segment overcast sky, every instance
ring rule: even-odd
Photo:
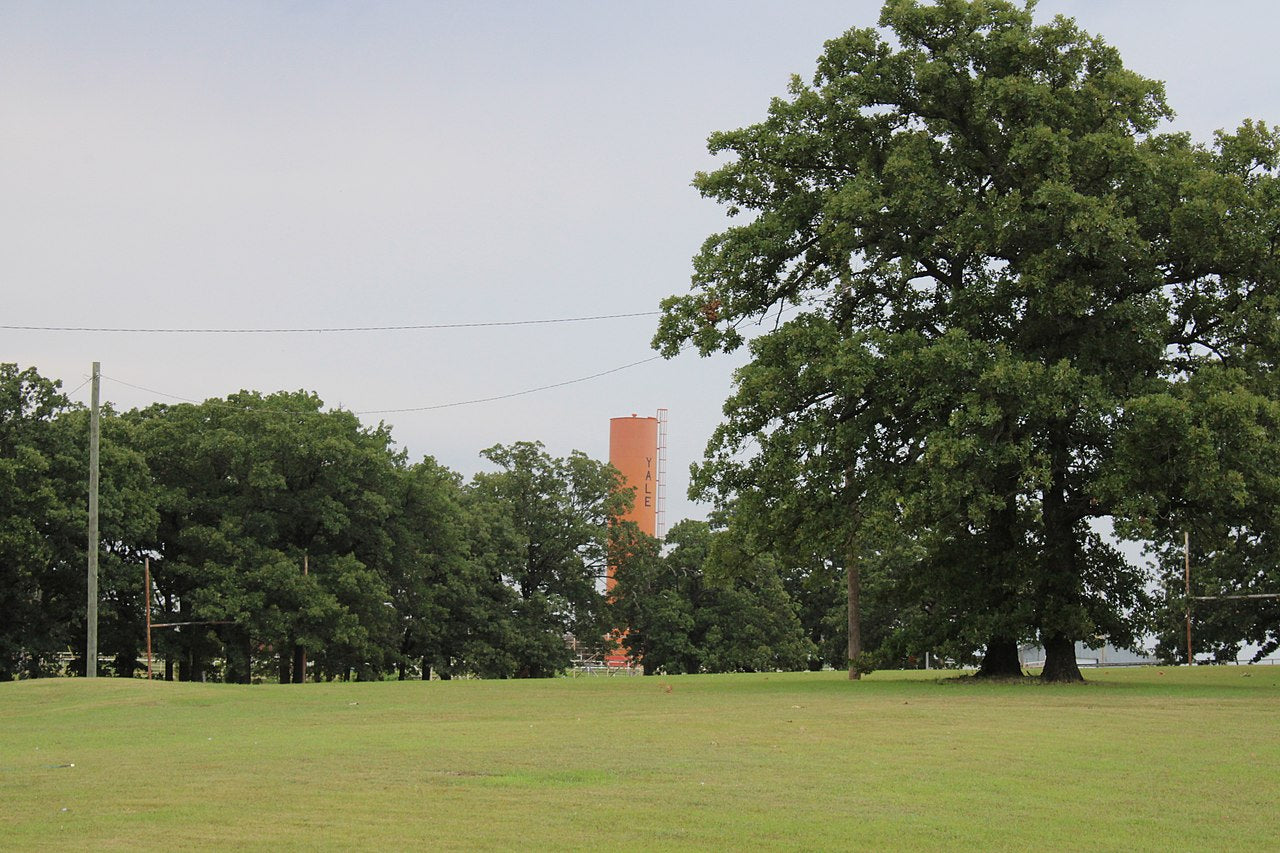
[[[810,76],[825,39],[877,21],[877,2],[814,2],[262,3],[49,3],[0,1],[0,257],[5,325],[165,328],[281,328],[504,322],[656,311],[660,298],[689,288],[690,257],[723,222],[719,209],[688,186],[694,171],[716,164],[704,151],[708,133],[756,122],[793,73]],[[90,362],[102,361],[103,397],[123,409],[177,399],[203,400],[240,390],[315,390],[326,402],[385,420],[413,459],[428,455],[469,476],[481,467],[478,451],[496,443],[541,439],[556,456],[576,449],[607,458],[608,418],[670,409],[668,518],[703,517],[708,508],[686,500],[687,474],[717,422],[736,358],[687,355],[560,387],[488,403],[409,411],[563,383],[647,359],[655,316],[584,323],[452,330],[268,335],[104,333],[0,330],[0,359],[35,367],[87,402]],[[1119,47],[1129,67],[1166,82],[1177,128],[1203,140],[1247,116],[1280,122],[1280,53],[1273,48],[1280,7],[1268,1],[1045,0],[1037,17],[1066,13]]]

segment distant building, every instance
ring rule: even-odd
[[[1108,644],[1097,647],[1092,647],[1078,641],[1075,646],[1075,654],[1078,666],[1087,667],[1154,665],[1158,663],[1157,659],[1144,653],[1120,649]],[[1037,646],[1023,646],[1019,648],[1019,661],[1024,668],[1037,668],[1043,665],[1045,657],[1044,649]]]

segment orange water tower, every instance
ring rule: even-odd
[[[666,409],[659,409],[656,417],[631,416],[611,419],[609,461],[623,475],[625,487],[634,489],[634,497],[631,509],[621,520],[635,522],[639,530],[651,536],[661,536],[664,532],[664,487],[666,463]],[[632,666],[620,644],[622,634],[607,639],[610,649],[606,656],[606,664],[613,667]],[[611,590],[614,584],[613,567],[609,565],[606,586]]]
[[[630,512],[623,516],[623,520],[635,522],[641,531],[651,536],[657,536],[658,486],[659,482],[658,447],[659,420],[655,417],[639,417],[634,414],[630,417],[612,418],[610,424],[609,462],[624,476],[626,487],[634,489],[634,500]]]

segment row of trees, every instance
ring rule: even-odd
[[[662,544],[617,521],[631,497],[612,468],[578,453],[557,460],[534,442],[495,447],[483,452],[495,469],[466,481],[429,458],[410,465],[383,427],[365,428],[348,412],[325,410],[311,393],[239,393],[226,399],[103,415],[101,467],[100,651],[114,659],[109,672],[135,675],[145,645],[142,561],[152,562],[154,621],[198,623],[156,632],[156,654],[167,678],[300,681],[307,661],[314,677],[545,676],[562,671],[571,662],[567,634],[590,646],[613,630],[649,673],[783,670],[847,665],[847,578],[838,528],[761,547],[767,514],[748,515],[738,502],[728,524],[680,521]],[[0,364],[0,653],[0,678],[28,677],[84,668],[87,416],[35,370]],[[991,652],[978,642],[941,639],[920,629],[936,618],[908,578],[928,543],[909,538],[862,563],[861,636],[879,666],[918,666],[925,650],[963,662]],[[1200,648],[1233,658],[1243,638],[1275,636],[1268,601],[1219,607],[1196,628]],[[1167,657],[1177,657],[1182,598],[1131,617],[1147,628],[1163,626]],[[1197,591],[1222,582],[1223,556],[1199,554],[1219,574],[1198,580]],[[599,584],[609,561],[617,581],[608,597]]]
[[[632,497],[613,468],[578,453],[554,459],[539,444],[524,442],[483,451],[494,470],[464,479],[429,458],[410,464],[383,426],[367,429],[348,411],[326,411],[312,393],[240,394],[199,404],[164,405],[102,416],[99,651],[115,661],[105,669],[124,677],[136,673],[145,648],[143,566],[150,559],[154,622],[187,624],[155,631],[157,659],[167,678],[300,681],[306,668],[320,678],[470,674],[488,677],[551,676],[571,663],[567,634],[592,647],[611,630],[632,626],[625,642],[651,671],[683,672],[798,668],[817,665],[822,635],[805,634],[800,605],[789,595],[777,565],[761,558],[711,557],[713,534],[706,522],[682,522],[671,532],[669,553],[619,519]],[[0,364],[0,665],[0,678],[30,677],[83,668],[86,608],[87,416],[36,370]],[[601,582],[612,553],[619,584],[608,598]]]
[[[485,450],[495,469],[468,482],[429,458],[411,464],[395,449],[386,427],[366,428],[348,411],[326,411],[312,393],[240,393],[222,400],[103,413],[101,451],[100,651],[114,657],[116,674],[132,675],[144,650],[142,563],[150,557],[156,622],[220,623],[157,631],[157,650],[168,676],[246,681],[267,669],[282,681],[297,679],[305,659],[320,677],[378,677],[388,672],[536,676],[561,671],[569,661],[564,635],[604,636],[606,617],[596,583],[604,568],[611,523],[629,499],[612,468],[576,453],[560,460],[531,442]],[[51,673],[68,652],[84,657],[87,412],[70,404],[52,381],[8,363],[0,371],[0,678]]]
[[[1101,638],[1126,646],[1154,627],[1167,653],[1176,654],[1170,616],[1187,606],[1180,593],[1183,531],[1195,542],[1199,595],[1280,593],[1280,492],[1280,133],[1250,120],[1206,146],[1159,128],[1172,117],[1161,84],[1125,68],[1116,50],[1062,16],[1038,26],[1032,9],[997,0],[888,0],[877,29],[856,29],[828,42],[810,83],[794,77],[788,97],[773,100],[762,123],[711,136],[710,149],[731,161],[694,179],[698,190],[747,220],[709,238],[694,263],[694,291],[667,299],[655,346],[670,357],[692,344],[706,354],[743,347],[742,325],[768,318],[772,330],[756,337],[695,480],[694,494],[716,501],[756,549],[848,569],[853,602],[865,576],[894,604],[890,646],[941,649],[957,659],[983,648],[986,673],[1018,673],[1017,644],[1036,640],[1046,649],[1046,679],[1079,680],[1073,643]],[[1269,653],[1279,645],[1280,601],[1256,599],[1244,605],[1203,605],[1202,648],[1226,655],[1247,638]],[[1178,595],[1170,599],[1117,543],[1146,542]]]

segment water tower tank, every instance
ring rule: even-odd
[[[641,531],[651,536],[657,536],[659,465],[659,418],[630,416],[610,420],[610,440],[609,461],[625,477],[625,486],[636,490],[632,510],[622,519],[635,522]]]

